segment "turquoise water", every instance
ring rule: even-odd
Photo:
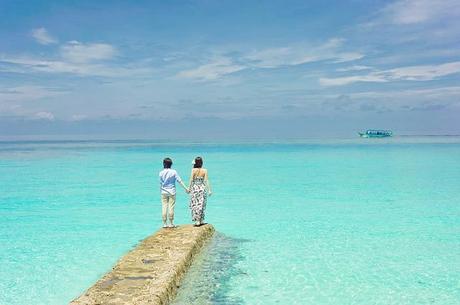
[[[147,142],[0,142],[0,305],[64,304],[77,296],[108,270],[121,255],[136,245],[139,240],[154,232],[161,225],[157,178],[163,156],[173,157],[174,166],[184,178],[188,178],[192,159],[201,154],[209,171],[214,193],[208,203],[207,220],[215,225],[219,233],[187,278],[179,293],[177,304],[460,304],[460,137],[444,138],[399,138],[380,140],[319,140],[293,143],[251,144],[171,144]],[[176,223],[190,223],[186,194],[179,192],[176,214]]]

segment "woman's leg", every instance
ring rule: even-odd
[[[205,213],[206,204],[207,200],[206,191],[205,193],[204,189],[202,195],[200,199],[199,216],[199,223],[200,225],[204,223]]]

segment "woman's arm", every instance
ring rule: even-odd
[[[210,196],[212,195],[212,191],[210,182],[208,176],[208,172],[206,169],[205,175],[205,179],[208,190],[208,195]]]
[[[193,178],[194,172],[194,168],[192,168],[189,181],[189,189],[191,189],[192,185]]]

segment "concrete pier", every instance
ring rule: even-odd
[[[194,256],[199,253],[202,247],[210,238],[214,232],[213,226],[208,224],[200,227],[194,227],[190,225],[185,225],[170,229],[161,229],[151,236],[145,239],[133,250],[128,253],[117,262],[113,269],[100,279],[82,295],[69,304],[74,305],[156,305],[166,305],[174,298],[177,289],[183,276],[192,262]]]

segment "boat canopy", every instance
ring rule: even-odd
[[[368,135],[392,135],[392,132],[388,130],[367,130],[366,133]]]

